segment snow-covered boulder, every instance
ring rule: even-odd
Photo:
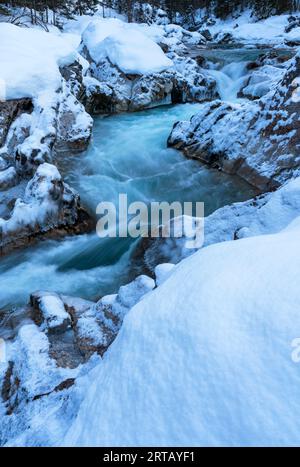
[[[137,303],[149,292],[155,287],[155,281],[149,277],[143,275],[138,277],[132,282],[121,287],[117,294],[106,296],[101,299],[86,312],[82,314],[76,323],[75,330],[77,344],[83,354],[88,356],[95,352],[103,354],[112,343],[121,327],[124,317],[133,306]]]
[[[90,74],[93,79],[92,81],[90,77],[84,81],[87,85],[85,101],[87,110],[92,113],[102,113],[106,114],[130,111],[137,111],[161,105],[174,103],[195,102],[201,102],[218,97],[215,79],[203,74],[195,61],[191,59],[187,59],[176,57],[173,69],[164,72],[144,75],[126,75],[106,60],[97,65],[92,63],[90,69]]]
[[[91,228],[91,222],[88,215],[80,206],[79,196],[66,184],[62,180],[61,176],[56,167],[50,164],[45,163],[39,166],[34,176],[28,183],[22,198],[18,198],[15,202],[12,211],[7,219],[0,218],[0,243],[1,253],[5,254],[13,249],[27,245],[46,235],[60,236],[64,233],[79,233]]]
[[[59,389],[59,387],[71,372],[70,371],[57,368],[55,361],[49,355],[49,342],[46,335],[39,330],[34,324],[28,324],[21,327],[17,337],[12,346],[10,354],[12,359],[7,369],[2,388],[2,396],[7,408],[7,412],[11,413],[32,400],[36,399]]]
[[[245,85],[238,94],[238,97],[246,98],[251,100],[260,98],[267,94],[279,81],[283,76],[285,70],[271,65],[265,65],[260,68],[252,72]]]
[[[85,61],[77,53],[78,39],[74,34],[62,34],[55,31],[47,32],[34,28],[23,28],[7,23],[0,23],[0,51],[1,59],[0,82],[3,97],[0,103],[1,108],[0,129],[0,154],[13,158],[16,154],[19,167],[24,173],[33,172],[32,168],[43,162],[51,162],[53,152],[64,144],[67,149],[81,150],[86,148],[91,135],[92,120],[86,113],[83,107],[77,100],[82,92],[82,66],[79,62]],[[23,115],[24,111],[30,114],[24,121]]]
[[[66,310],[64,304],[62,300],[58,295],[54,293],[40,292],[36,292],[31,295],[30,299],[31,305],[33,310],[32,317],[34,321],[37,325],[42,326],[42,329],[51,332],[63,332],[67,330],[71,325],[71,319],[70,315]]]
[[[188,46],[198,45],[202,45],[206,44],[206,39],[200,32],[194,31],[190,31],[178,25],[172,24],[167,24],[164,29],[167,40],[176,39],[178,42]]]
[[[300,45],[300,26],[294,29],[286,35],[285,40],[285,44],[291,47],[299,47]]]
[[[118,20],[92,21],[83,32],[81,48],[82,53],[90,63],[90,67],[84,80],[85,88],[85,104],[88,111],[94,113],[112,113],[128,111],[134,111],[175,102],[184,102],[209,100],[217,94],[215,81],[211,78],[204,76],[196,62],[190,59],[179,58],[172,50],[172,40],[182,41],[184,36],[195,39],[198,33],[185,33],[181,26],[169,25],[159,29],[154,33],[151,27],[134,25],[129,25]],[[163,51],[159,44],[169,52],[168,57]]]
[[[291,64],[278,84],[266,95],[255,103],[248,103],[234,105],[218,101],[204,105],[200,111],[188,122],[180,122],[175,125],[168,141],[168,145],[182,150],[187,157],[192,157],[219,168],[228,173],[235,173],[255,186],[264,191],[278,186],[293,176],[297,176],[300,172],[299,140],[300,136],[299,115],[299,92],[300,55],[298,54]]]
[[[298,16],[290,16],[288,19],[288,24],[285,28],[285,32],[288,33],[292,31],[294,29],[300,27],[300,17]]]
[[[17,184],[18,182],[18,175],[14,167],[9,167],[4,170],[0,171],[0,191],[5,190]]]
[[[159,264],[155,269],[155,277],[156,285],[159,286],[165,282],[168,278],[174,269],[175,265],[171,263],[162,263],[164,264]]]
[[[87,148],[92,132],[92,119],[79,101],[84,91],[82,75],[86,62],[76,51],[80,39],[73,34],[61,34],[55,29],[48,33],[35,28],[22,28],[11,24],[0,23],[0,52],[1,58],[0,81],[0,169],[0,190],[4,191],[7,207],[1,210],[0,228],[1,232],[0,244],[2,253],[8,252],[13,248],[26,245],[35,239],[59,230],[60,234],[82,232],[91,225],[88,221],[88,216],[80,207],[79,198],[63,181],[53,165],[54,159],[63,151],[81,151]],[[44,192],[45,198],[41,199],[41,187],[45,188]],[[28,186],[25,193],[26,182]]]
[[[213,41],[217,43],[218,44],[233,44],[235,41],[234,35],[233,34],[229,32],[224,32],[222,31],[218,33],[213,37]]]
[[[86,48],[89,56],[96,63],[106,59],[124,73],[131,75],[141,75],[155,73],[164,71],[172,66],[172,61],[166,56],[158,45],[146,35],[127,24],[117,20],[109,20],[111,21],[91,22],[82,34],[82,46]]]

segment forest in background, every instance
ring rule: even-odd
[[[127,16],[129,22],[133,21],[142,22],[150,22],[153,17],[153,12],[160,8],[166,12],[170,22],[175,23],[180,19],[183,22],[191,24],[191,26],[196,25],[199,18],[198,12],[201,8],[203,17],[213,15],[219,18],[224,19],[237,15],[250,8],[257,19],[263,19],[273,15],[287,13],[293,13],[300,10],[300,0],[185,0],[84,0],[12,0],[6,1],[0,0],[0,12],[10,14],[12,8],[24,8],[24,13],[30,16],[33,23],[38,21],[49,22],[49,11],[51,11],[51,20],[55,22],[55,13],[71,18],[75,15],[91,14],[102,7],[104,15],[107,9],[112,8],[116,10],[119,14],[123,14]]]

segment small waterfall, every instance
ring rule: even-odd
[[[219,93],[222,100],[232,102],[238,102],[242,100],[237,97],[239,91],[245,82],[248,74],[246,67],[247,62],[234,62],[224,66],[221,70],[211,69],[209,70],[209,74],[214,77],[217,83],[217,88]]]

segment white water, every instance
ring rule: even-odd
[[[207,214],[226,204],[247,199],[253,195],[253,191],[249,186],[238,179],[207,168],[194,161],[188,160],[175,150],[166,148],[166,140],[175,121],[189,118],[197,109],[197,105],[179,105],[150,110],[146,112],[116,116],[103,119],[99,118],[95,120],[94,139],[88,152],[80,156],[66,158],[60,167],[70,184],[80,192],[83,202],[93,213],[99,201],[116,201],[119,193],[127,193],[129,200],[156,201],[204,201]],[[26,303],[31,292],[40,289],[51,290],[72,295],[93,298],[116,291],[119,286],[130,279],[130,250],[134,245],[129,240],[99,239],[94,234],[64,239],[63,241],[45,241],[37,246],[1,259],[0,264],[0,308]]]
[[[237,95],[240,90],[246,83],[249,73],[246,67],[247,62],[233,62],[226,65],[220,70],[214,69],[209,69],[209,74],[214,77],[217,83],[217,88],[220,96],[222,100],[230,102],[239,102],[243,100],[237,97]]]

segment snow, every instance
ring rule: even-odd
[[[26,187],[23,199],[19,198],[16,201],[10,218],[6,220],[0,218],[0,227],[2,230],[2,235],[7,236],[16,230],[24,228],[24,226],[31,228],[39,223],[41,225],[52,217],[57,215],[59,206],[57,202],[52,198],[55,185],[63,187],[60,174],[55,166],[47,163],[43,163],[38,167],[34,176],[28,183]]]
[[[146,74],[164,71],[173,65],[172,61],[168,59],[160,47],[150,38],[151,34],[143,34],[144,29],[125,23],[117,19],[109,19],[91,22],[84,31],[82,35],[82,39],[83,43],[87,48],[92,59],[97,63],[107,57],[111,63],[115,65],[125,73],[132,74]]]
[[[286,40],[289,41],[294,41],[300,44],[300,27],[296,27],[298,28],[294,28],[293,30],[286,34]]]
[[[101,364],[90,373],[86,387],[87,392],[78,414],[64,441],[64,445],[79,446],[297,446],[299,442],[299,397],[300,371],[291,358],[291,343],[300,333],[298,270],[300,266],[299,236],[300,221],[300,217],[290,227],[280,233],[218,244],[203,249],[178,265],[166,282],[136,305],[125,318],[121,331]]]
[[[236,42],[241,42],[251,44],[284,44],[284,37],[289,37],[289,34],[285,34],[285,28],[288,24],[288,19],[289,15],[282,15],[272,16],[264,20],[256,21],[254,17],[250,17],[249,11],[245,11],[239,18],[230,18],[224,21],[217,19],[215,26],[209,26],[209,29],[212,34],[227,33],[231,34]]]
[[[66,311],[63,302],[57,294],[44,292],[45,293],[40,292],[36,297],[38,304],[39,309],[41,313],[43,322],[46,329],[53,330],[61,328],[64,329],[69,325],[71,321],[69,315]]]
[[[8,168],[2,171],[0,171],[0,190],[7,187],[12,185],[15,184],[16,178],[17,180],[17,175],[16,171],[14,167],[8,167]]]
[[[197,253],[191,254],[203,244],[203,224],[191,218],[173,220],[174,230],[184,227],[184,236],[177,245],[182,256],[191,256],[177,265],[165,263],[155,267],[155,280],[141,275],[131,283],[121,287],[117,294],[103,297],[95,304],[53,294],[43,294],[38,305],[49,329],[58,328],[71,319],[64,306],[79,306],[74,312],[77,339],[88,340],[82,344],[107,347],[118,336],[102,360],[68,392],[68,404],[54,394],[56,386],[70,376],[77,377],[81,370],[61,370],[49,355],[49,340],[34,324],[22,326],[13,345],[15,381],[21,381],[14,400],[26,407],[17,412],[11,433],[1,430],[11,445],[61,444],[67,427],[71,423],[63,445],[132,446],[194,446],[298,445],[299,391],[300,373],[291,358],[291,344],[300,332],[299,304],[300,296],[298,281],[300,262],[299,238],[300,224],[300,178],[288,183],[275,192],[245,203],[239,203],[220,209],[206,219],[204,245]],[[119,20],[84,17],[75,25],[72,21],[63,34],[53,28],[51,34],[37,29],[27,29],[8,24],[0,24],[0,99],[4,89],[6,98],[38,97],[33,114],[18,119],[33,131],[22,146],[22,154],[29,154],[34,146],[44,139],[46,129],[55,135],[52,111],[58,102],[54,97],[56,89],[65,87],[58,67],[74,62],[82,35],[82,43],[96,62],[107,59],[126,74],[150,74],[173,68],[173,63],[156,44],[161,41],[173,45],[183,40],[194,45],[203,39],[199,33],[190,33],[179,26],[169,25],[165,27],[127,24]],[[10,219],[0,219],[1,235],[23,226],[30,227],[55,217],[59,209],[54,197],[63,190],[62,178],[54,165],[41,164],[26,188],[24,197],[17,199]],[[255,24],[244,14],[235,30],[232,22],[219,22],[210,30],[231,32],[235,39],[252,43],[282,43],[284,39],[298,39],[300,27],[284,35],[287,17],[273,17]],[[253,75],[246,89],[250,95],[259,97],[270,90],[274,81],[280,79],[282,71],[267,64]],[[76,112],[77,102],[66,90],[58,112],[72,111],[76,116],[73,126],[74,140],[79,135],[89,136],[91,120],[83,110]],[[229,110],[241,110],[230,122],[230,134],[241,133],[240,122],[243,106],[236,105]],[[0,184],[18,177],[16,170],[2,163]],[[220,124],[218,136],[220,147],[228,145],[228,126]],[[174,58],[175,68],[187,76],[193,68],[186,63]],[[86,75],[83,82],[89,88],[106,85]],[[257,104],[249,104],[247,120],[259,111]],[[293,99],[299,100],[299,79],[295,77]],[[32,399],[50,392],[41,403]],[[80,61],[87,73],[88,63],[81,56]],[[47,423],[42,423],[41,413],[47,413]],[[292,156],[286,154],[282,156],[282,164]],[[226,94],[235,95],[237,90],[230,88]],[[193,121],[203,121],[201,112]],[[189,129],[185,121],[179,129]],[[191,250],[185,244],[191,238]],[[197,225],[202,235],[197,238]]]
[[[21,384],[19,389],[24,392],[27,397],[32,398],[38,395],[52,391],[62,380],[72,374],[72,370],[66,369],[58,369],[54,360],[49,357],[49,342],[45,334],[40,331],[38,327],[33,324],[28,324],[21,327],[16,340],[13,345],[16,350],[10,349],[14,356],[14,374],[19,380]]]
[[[175,266],[174,264],[170,263],[162,263],[164,264],[159,264],[155,269],[155,271],[156,285],[159,286],[164,282],[165,282],[170,275],[173,270]]]
[[[29,28],[23,28],[7,23],[0,23],[0,81],[4,82],[5,86],[5,95],[6,99],[10,99],[26,97],[34,98],[46,89],[56,90],[60,87],[61,81],[61,76],[59,72],[59,66],[67,65],[75,61],[77,54],[76,49],[78,46],[78,37],[73,34],[48,33],[37,29]]]

